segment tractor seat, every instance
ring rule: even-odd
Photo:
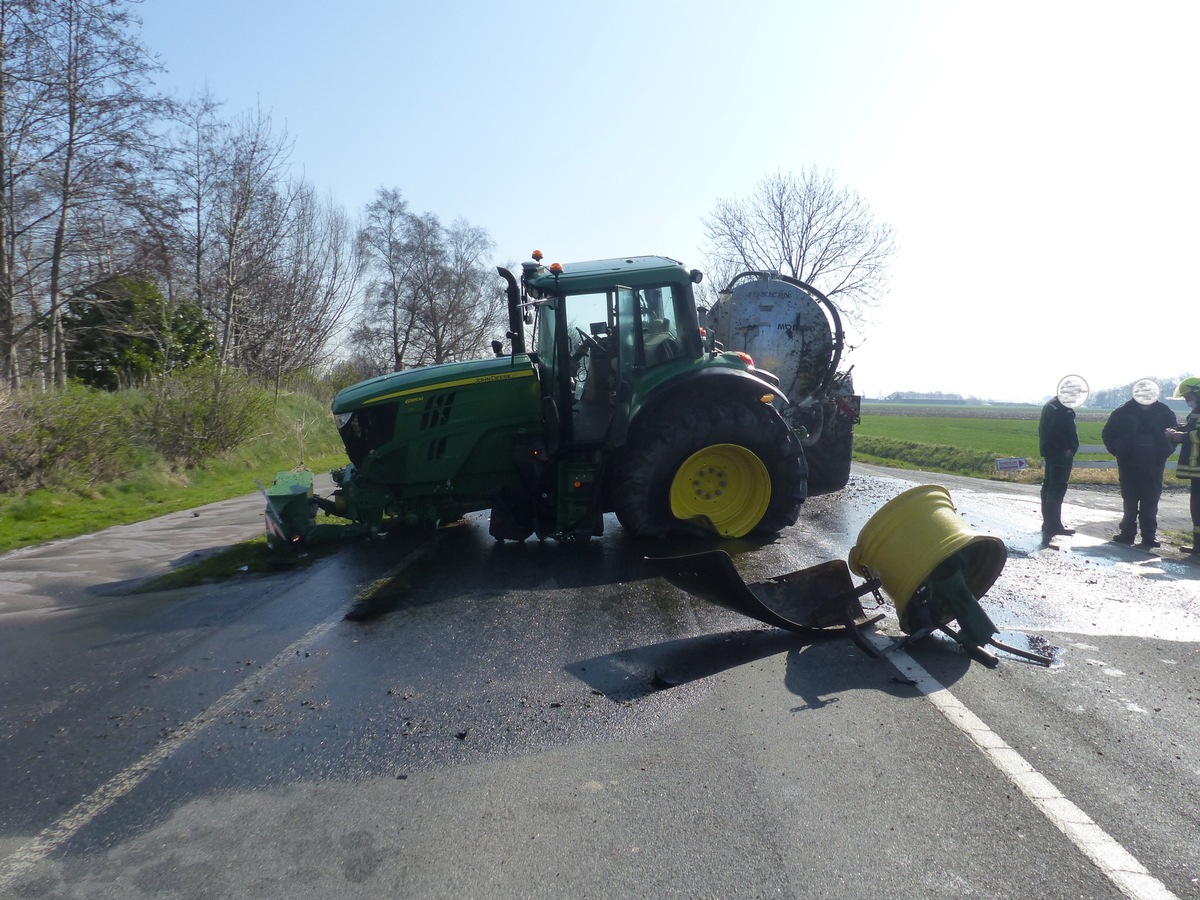
[[[675,337],[670,327],[670,319],[650,319],[644,329],[643,338],[646,366],[655,366],[666,362],[679,355],[680,349]]]

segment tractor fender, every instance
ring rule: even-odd
[[[776,413],[780,412],[778,404],[790,405],[779,385],[751,371],[721,367],[712,367],[689,372],[659,384],[635,401],[631,409],[625,432],[615,444],[620,446],[627,442],[629,435],[635,433],[640,422],[656,418],[661,411],[683,404],[713,404],[719,402],[761,403],[773,407]],[[774,399],[766,403],[761,399],[768,395]]]

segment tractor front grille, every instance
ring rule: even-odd
[[[369,453],[391,442],[394,436],[398,404],[390,403],[374,407],[364,408],[356,411],[341,429],[341,434],[349,459],[357,466],[361,466]]]

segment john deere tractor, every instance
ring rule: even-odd
[[[493,341],[494,357],[412,369],[365,381],[339,392],[331,405],[350,463],[331,474],[337,488],[330,498],[313,497],[311,473],[280,473],[267,493],[267,526],[273,544],[306,540],[328,526],[315,524],[318,509],[372,531],[391,521],[433,529],[473,511],[491,509],[490,532],[497,540],[585,540],[602,533],[605,513],[613,510],[625,530],[642,537],[689,531],[723,538],[774,532],[794,523],[811,488],[804,444],[827,448],[817,490],[837,490],[848,479],[851,429],[857,414],[857,398],[844,399],[847,379],[835,375],[843,338],[834,305],[805,284],[768,273],[744,273],[710,310],[698,311],[693,289],[703,275],[667,257],[647,256],[544,266],[537,252],[518,277],[501,267],[508,308],[507,345]],[[770,334],[772,361],[788,366],[786,382],[754,361],[750,352]]]

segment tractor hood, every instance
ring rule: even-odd
[[[330,410],[335,416],[387,402],[415,402],[421,400],[427,392],[514,379],[537,378],[532,363],[526,354],[512,357],[492,358],[436,365],[398,372],[361,382],[344,389],[335,396]]]

